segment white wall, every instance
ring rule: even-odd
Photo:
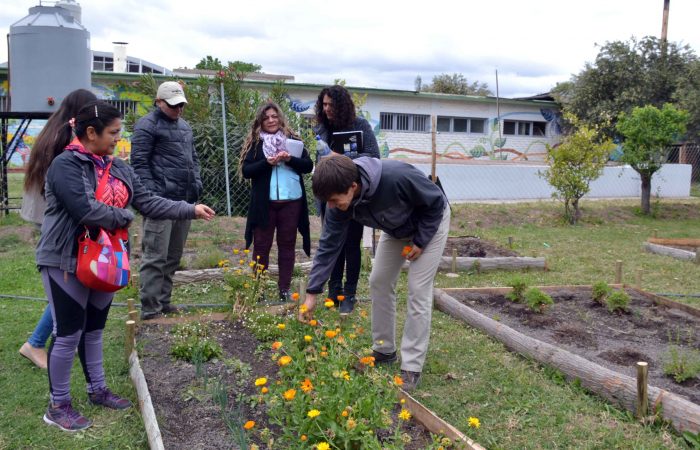
[[[553,189],[544,179],[538,176],[538,172],[545,170],[547,166],[503,164],[496,165],[478,164],[445,164],[437,166],[436,172],[450,201],[503,200],[550,199]],[[637,173],[629,166],[605,167],[603,176],[591,183],[591,190],[585,198],[602,198],[641,197],[641,182]],[[652,196],[669,197],[689,197],[690,190],[692,165],[684,164],[666,164],[652,177]],[[431,171],[431,164],[413,164],[428,175]]]

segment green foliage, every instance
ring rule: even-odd
[[[493,96],[493,94],[486,83],[481,83],[477,81],[470,83],[462,73],[456,73],[450,74],[444,73],[439,75],[434,76],[431,84],[423,85],[420,91],[428,92],[464,95]]]
[[[616,290],[607,296],[606,303],[607,309],[611,312],[618,312],[626,311],[630,302],[630,298],[628,294],[622,290]]]
[[[202,269],[213,268],[217,267],[219,263],[225,256],[224,252],[218,248],[214,247],[208,247],[197,251],[196,258],[192,264],[192,269]]]
[[[616,129],[624,136],[622,161],[628,164],[639,173],[642,184],[642,210],[645,215],[651,212],[650,203],[651,180],[654,173],[660,169],[662,164],[666,162],[668,151],[668,146],[682,137],[686,130],[686,125],[688,118],[688,113],[678,109],[670,104],[664,104],[662,109],[649,105],[641,107],[635,107],[630,114],[620,113]]]
[[[668,102],[677,102],[685,108],[691,104],[695,106],[690,122],[692,129],[697,130],[700,126],[700,106],[697,86],[700,86],[700,70],[697,66],[699,59],[690,47],[671,42],[664,42],[654,37],[646,37],[640,40],[620,41],[609,42],[602,46],[594,62],[586,65],[584,69],[568,82],[562,83],[555,88],[555,97],[563,103],[565,110],[572,113],[589,125],[600,125],[605,135],[611,138],[616,138],[615,120],[621,112],[629,113],[634,107],[648,105],[659,107]]]
[[[172,332],[175,342],[171,349],[171,354],[177,358],[181,359],[194,363],[207,361],[221,356],[223,352],[221,346],[214,340],[209,337],[209,329],[206,323],[193,322],[174,327]]]
[[[590,183],[601,175],[610,154],[615,147],[611,139],[601,139],[596,129],[579,123],[578,119],[568,113],[565,119],[574,126],[574,131],[567,135],[560,144],[554,147],[547,145],[547,154],[545,160],[550,167],[544,171],[539,173],[555,190],[553,197],[561,199],[565,206],[565,217],[570,224],[576,224],[581,216],[579,204],[580,199],[590,191]]]
[[[207,57],[201,59],[199,63],[195,67],[196,69],[209,70],[219,70],[223,68],[223,64],[221,62],[218,58],[214,58],[210,55],[205,56]]]
[[[696,349],[692,348],[693,340],[693,330],[688,329],[687,345],[684,345],[681,330],[677,329],[675,335],[673,331],[669,331],[669,338],[670,346],[663,356],[664,364],[664,373],[669,376],[673,377],[677,383],[681,383],[686,380],[696,377],[700,372],[700,352]]]
[[[686,441],[693,449],[700,450],[700,433],[695,434],[689,431],[685,431],[684,433],[683,431],[683,436]]]
[[[537,288],[530,288],[525,292],[524,297],[525,302],[529,309],[536,312],[543,312],[548,305],[552,305],[554,303],[551,297]]]
[[[606,283],[601,281],[593,285],[592,290],[592,297],[594,301],[605,306],[607,297],[613,292],[612,288]]]
[[[689,118],[687,134],[688,139],[696,142],[700,142],[700,61],[697,60],[688,64],[687,69],[684,74],[682,74],[676,90],[673,95],[673,100],[676,101],[680,108],[689,112]]]
[[[524,297],[523,295],[528,286],[527,281],[520,277],[517,276],[510,279],[508,283],[508,286],[512,287],[512,291],[506,294],[506,298],[514,302],[518,303],[523,301]]]

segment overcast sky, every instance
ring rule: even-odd
[[[663,0],[544,0],[428,1],[358,0],[342,3],[329,0],[269,0],[265,1],[167,0],[82,0],[82,24],[90,31],[92,50],[113,51],[112,41],[128,41],[127,54],[170,68],[195,66],[203,56],[212,55],[223,62],[237,60],[260,64],[264,73],[293,75],[297,82],[329,84],[336,78],[344,78],[349,86],[355,86],[412,90],[417,74],[428,84],[436,74],[460,72],[469,80],[487,83],[494,93],[497,85],[494,71],[498,70],[500,95],[506,97],[526,96],[546,92],[558,82],[568,80],[596,57],[598,46],[610,41],[661,35]],[[700,53],[700,0],[671,0],[668,39],[689,46]],[[29,7],[38,5],[39,0],[3,0],[0,16],[0,26],[6,35],[11,24],[26,16]],[[7,46],[6,42],[0,46],[0,61],[7,61]]]

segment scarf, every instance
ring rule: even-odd
[[[110,206],[114,206],[120,208],[125,208],[128,203],[128,189],[121,180],[114,178],[110,172],[108,180],[101,198],[96,199]],[[103,157],[98,156],[86,150],[76,137],[64,150],[78,152],[88,156],[94,164],[96,171],[98,180],[103,174],[111,158],[107,156]]]
[[[260,136],[263,141],[263,151],[265,156],[269,158],[274,156],[278,153],[282,151],[286,151],[286,137],[282,130],[278,130],[275,134],[271,134],[263,131],[260,132]]]

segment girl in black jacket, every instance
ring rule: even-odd
[[[303,179],[303,174],[311,173],[313,165],[308,152],[302,145],[302,151],[295,156],[291,147],[299,147],[300,141],[288,126],[284,115],[278,105],[272,102],[267,102],[260,107],[242,148],[240,159],[241,176],[252,180],[251,195],[245,233],[246,249],[254,242],[253,259],[266,271],[269,265],[269,255],[276,230],[279,273],[278,284],[280,300],[288,301],[290,297],[290,287],[295,258],[296,235],[298,229],[303,239],[303,247],[306,254],[310,256],[310,236],[308,207]]]

